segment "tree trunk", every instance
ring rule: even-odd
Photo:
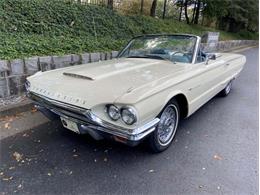
[[[196,10],[197,2],[196,0],[194,3],[193,13],[191,23],[194,23],[195,14]]]
[[[152,5],[150,11],[150,16],[155,17],[156,13],[157,1],[158,0],[153,0]]]
[[[179,17],[179,21],[181,21],[182,16],[183,4],[183,0],[181,0],[181,4]]]
[[[187,10],[188,4],[188,0],[185,0],[184,6],[185,10],[185,16],[187,24],[189,24],[190,23]]]
[[[201,1],[202,0],[198,0],[196,11],[195,20],[194,19],[194,24],[198,24],[199,17],[200,13]]]
[[[204,14],[202,14],[202,18],[201,23],[202,27],[204,24]]]
[[[113,10],[113,0],[108,0],[108,8],[112,10]]]
[[[143,12],[144,0],[141,0],[141,6],[140,13],[143,14]]]
[[[164,20],[166,14],[166,10],[167,0],[164,0],[163,12],[163,16],[162,16]]]

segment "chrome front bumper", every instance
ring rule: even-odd
[[[55,116],[59,116],[65,118],[74,122],[79,126],[80,133],[88,133],[95,138],[94,134],[99,135],[98,134],[102,135],[104,133],[113,136],[116,141],[124,142],[124,141],[132,141],[137,142],[141,140],[149,134],[155,130],[156,126],[160,120],[156,118],[142,126],[138,128],[134,129],[128,129],[117,126],[107,122],[99,118],[91,112],[91,110],[64,103],[59,101],[54,100],[35,93],[29,92],[28,97],[33,100],[37,108],[41,111],[47,116],[51,119],[55,118]],[[98,136],[96,137],[98,140]]]

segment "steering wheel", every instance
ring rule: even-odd
[[[177,51],[173,53],[172,56],[175,56],[177,54],[182,54],[182,56],[183,56],[187,55],[185,53],[180,51]]]
[[[189,56],[185,53],[180,51],[178,51],[174,52],[172,55],[171,53],[171,58],[174,58],[175,55],[177,58],[177,61],[176,59],[173,61],[182,62],[190,62],[190,60]],[[183,54],[181,55],[176,55],[177,54]]]

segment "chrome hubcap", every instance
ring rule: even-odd
[[[158,141],[159,141],[161,145],[166,145],[170,143],[174,136],[176,131],[178,120],[178,114],[177,109],[175,105],[171,104],[172,105],[168,105],[164,110],[161,116],[160,121],[157,128],[158,128]]]

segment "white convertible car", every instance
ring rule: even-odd
[[[179,34],[172,35],[146,35],[133,38],[119,54],[116,59],[58,69],[45,72],[39,72],[27,78],[26,87],[29,96],[35,103],[37,108],[51,119],[59,119],[64,127],[80,134],[87,133],[97,140],[108,138],[133,146],[146,138],[154,152],[160,152],[168,148],[175,136],[180,118],[188,117],[209,100],[217,94],[227,96],[230,92],[233,80],[239,75],[246,61],[245,55],[226,53],[211,54],[203,53],[200,44],[201,38],[193,35]]]

